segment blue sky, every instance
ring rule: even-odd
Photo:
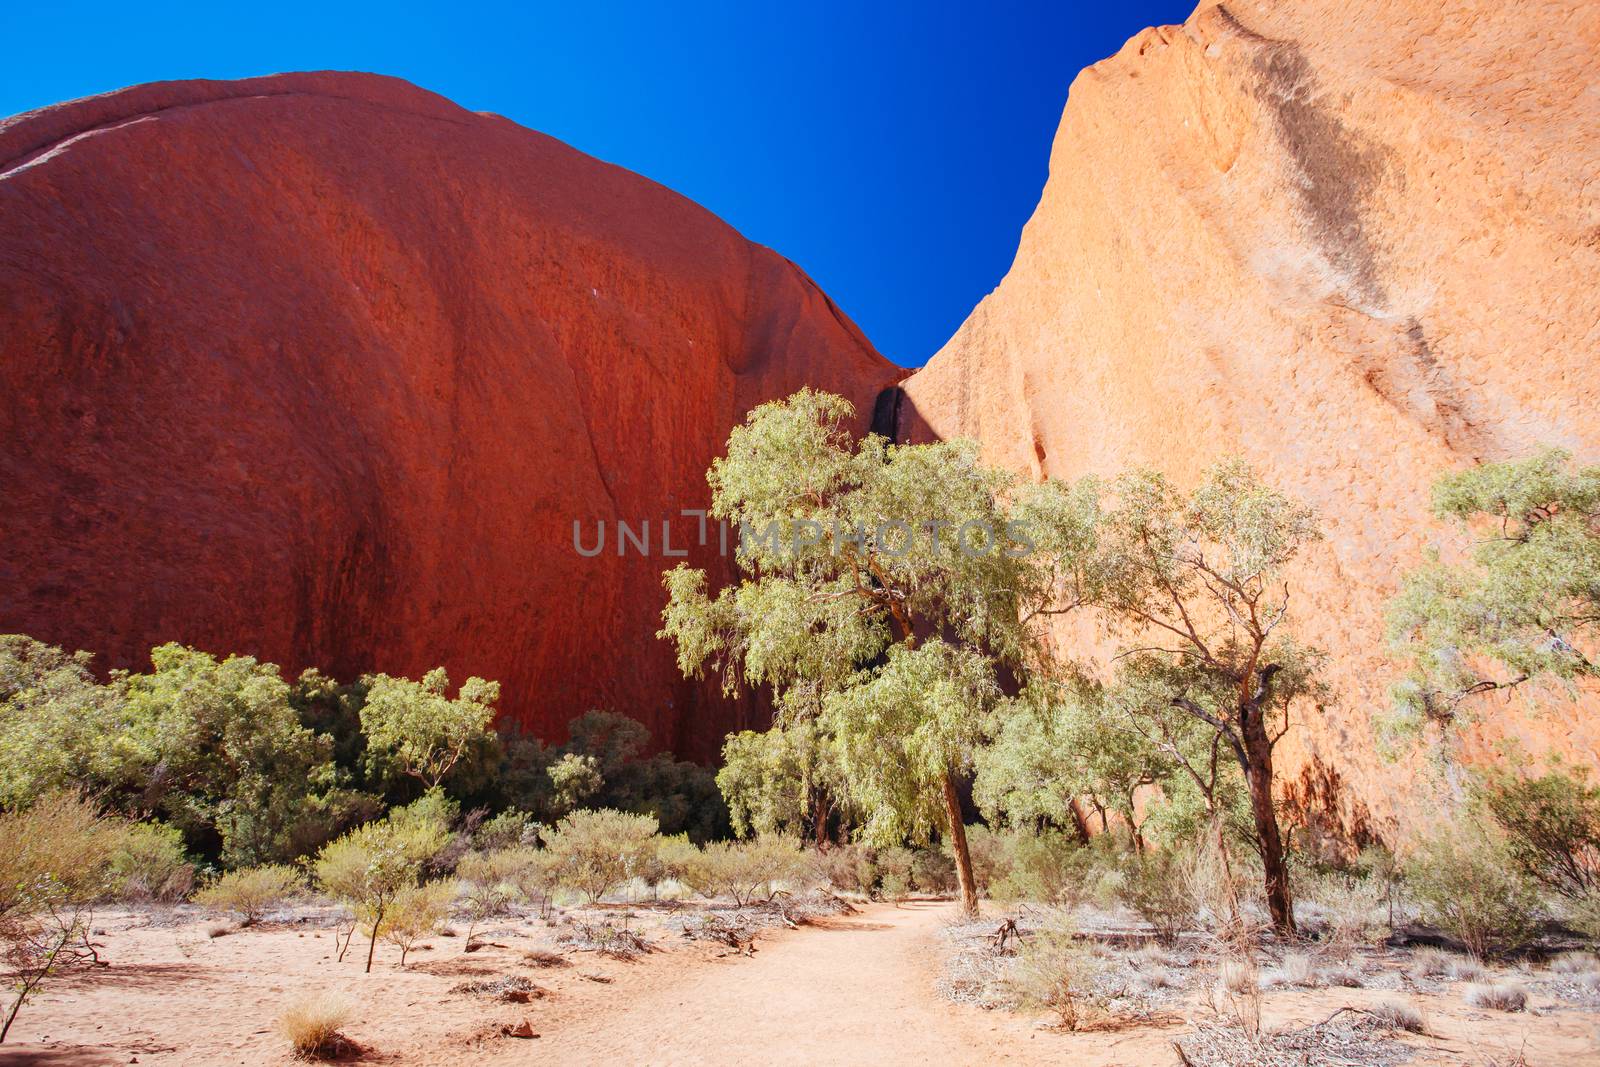
[[[895,362],[920,365],[1003,277],[1046,176],[1050,144],[1073,77],[1146,25],[1183,21],[1194,2],[907,2],[853,3],[535,3],[441,4],[432,7],[319,5],[12,4],[2,20],[10,45],[0,80],[0,115],[154,79],[228,78],[299,69],[356,69],[401,76],[476,110],[494,111],[654,179],[692,198],[803,266]]]

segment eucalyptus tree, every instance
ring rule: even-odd
[[[1408,674],[1395,688],[1402,727],[1436,727],[1447,741],[1456,723],[1475,714],[1479,696],[1542,681],[1570,686],[1596,674],[1596,665],[1585,653],[1600,634],[1600,466],[1574,467],[1568,452],[1548,450],[1525,460],[1482,465],[1440,477],[1433,490],[1433,512],[1475,540],[1470,557],[1458,565],[1444,562],[1436,551],[1406,579],[1389,612],[1389,636],[1394,649],[1410,663]]]
[[[711,515],[738,531],[736,553],[743,579],[713,593],[703,571],[681,565],[664,575],[668,596],[661,636],[674,640],[684,673],[718,672],[730,693],[748,686],[770,686],[776,696],[775,727],[785,731],[810,722],[826,738],[866,839],[889,845],[942,830],[951,838],[964,909],[976,911],[976,895],[957,785],[987,733],[1001,694],[998,676],[1003,665],[1025,663],[1036,646],[1031,626],[1045,607],[1039,600],[1054,588],[1032,548],[1033,533],[1013,523],[1011,478],[979,463],[975,444],[964,441],[898,446],[874,435],[857,441],[847,427],[853,411],[843,398],[804,389],[787,400],[758,406],[730,436],[727,453],[710,467]]]
[[[1263,863],[1265,896],[1275,929],[1286,934],[1295,928],[1283,843],[1273,801],[1275,747],[1293,724],[1292,709],[1303,701],[1320,702],[1327,695],[1315,676],[1323,655],[1295,641],[1288,631],[1290,592],[1283,573],[1302,548],[1320,537],[1312,509],[1261,483],[1241,460],[1228,460],[1208,470],[1192,492],[1182,492],[1158,472],[1133,471],[1114,481],[1097,522],[1093,548],[1080,569],[1093,580],[1084,590],[1106,632],[1118,641],[1116,677],[1109,697],[1133,727],[1189,777],[1204,798],[1221,842],[1220,760],[1234,759],[1247,785],[1257,847]]]
[[[367,695],[360,712],[361,728],[366,737],[368,756],[418,780],[426,791],[433,791],[474,750],[493,742],[494,704],[500,696],[500,683],[472,677],[462,684],[455,699],[448,697],[449,679],[443,667],[428,671],[420,682],[379,673],[363,677]]]

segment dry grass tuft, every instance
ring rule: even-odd
[[[1389,999],[1380,1002],[1370,1009],[1369,1013],[1378,1023],[1389,1029],[1396,1029],[1418,1034],[1426,1033],[1422,1015],[1412,1006],[1396,1000]]]
[[[1520,986],[1514,983],[1489,984],[1485,983],[1473,983],[1467,987],[1465,998],[1468,1004],[1475,1007],[1508,1012],[1521,1012],[1526,1008],[1527,992]]]
[[[1447,975],[1454,956],[1441,950],[1432,948],[1424,948],[1416,952],[1412,957],[1408,972],[1412,978],[1421,978]]]
[[[353,1015],[353,1008],[349,1001],[336,994],[323,992],[303,996],[293,1002],[279,1017],[276,1023],[277,1031],[290,1042],[296,1054],[303,1058],[325,1058],[337,1054],[346,1042],[340,1031]]]
[[[1258,989],[1258,971],[1249,961],[1237,958],[1224,958],[1218,964],[1218,985],[1227,992],[1236,996],[1242,996],[1255,993]]]
[[[1451,980],[1477,983],[1485,981],[1488,977],[1488,971],[1477,961],[1469,958],[1453,959],[1447,967],[1447,974]]]
[[[1278,966],[1270,969],[1262,975],[1261,983],[1264,988],[1275,988],[1284,986],[1315,987],[1322,984],[1322,977],[1310,956],[1302,953],[1287,953],[1282,959]]]
[[[1562,974],[1582,974],[1600,970],[1600,957],[1588,952],[1569,952],[1556,957],[1550,963],[1551,971]]]
[[[1363,988],[1367,983],[1366,976],[1358,969],[1349,965],[1336,965],[1323,971],[1322,976],[1329,985],[1350,988]]]

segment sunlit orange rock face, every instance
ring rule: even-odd
[[[101,666],[141,666],[152,644],[171,640],[349,676],[374,669],[416,676],[433,665],[502,681],[504,713],[548,737],[588,707],[616,708],[646,722],[660,743],[703,758],[755,710],[681,680],[669,647],[654,638],[662,603],[660,521],[706,503],[705,468],[749,407],[809,384],[848,395],[864,411],[898,374],[798,268],[667,189],[496,116],[472,113],[403,82],[363,74],[301,74],[225,83],[154,84],[22,115],[0,127],[0,628],[99,653]],[[651,521],[652,556],[616,556],[615,520]],[[574,520],[609,525],[606,552],[585,560],[572,547]],[[698,540],[693,520],[677,519],[672,547]],[[722,567],[697,546],[690,561]]]
[[[1150,464],[1187,483],[1218,457],[1239,452],[1267,479],[1320,508],[1326,535],[1290,582],[1297,633],[1328,651],[1336,701],[1283,743],[1290,802],[1331,809],[1346,828],[1387,823],[1415,775],[1377,758],[1371,717],[1388,708],[1396,666],[1383,655],[1382,607],[1428,543],[1460,549],[1428,516],[1428,489],[1437,472],[1557,444],[1600,460],[1600,5],[1579,2],[1427,3],[1404,0],[1249,0],[1202,6],[1183,26],[1149,29],[1076,79],[1054,144],[1049,180],[1008,275],[929,365],[909,380],[906,419],[923,433],[980,438],[989,458],[1030,475],[1072,476]],[[1497,725],[1473,742],[1478,751],[1507,736],[1600,763],[1600,703],[1554,699],[1542,711],[1522,703],[1481,705]]]

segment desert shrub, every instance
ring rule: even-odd
[[[1562,917],[1567,924],[1584,935],[1592,941],[1600,941],[1600,891],[1585,894],[1574,899],[1562,901]]]
[[[911,873],[913,885],[919,891],[934,894],[952,892],[958,887],[954,859],[942,851],[929,848],[914,849]]]
[[[359,800],[344,787],[328,738],[302,726],[277,666],[237,655],[222,659],[172,643],[152,649],[150,673],[117,673],[106,686],[94,682],[85,653],[68,654],[23,637],[0,637],[0,803],[22,807],[44,791],[64,788],[92,793],[114,812],[155,817],[182,830],[190,850],[231,866],[289,860],[321,842]]]
[[[449,919],[451,906],[455,898],[457,888],[448,880],[438,880],[432,882],[404,887],[395,896],[383,920],[382,939],[401,950],[400,966],[404,968],[408,953],[420,941],[438,932]]]
[[[1215,993],[1220,999],[1223,1007],[1237,1025],[1248,1034],[1255,1035],[1260,1034],[1262,995],[1260,970],[1252,953],[1241,952],[1237,954],[1223,956],[1218,960]]]
[[[1171,944],[1183,931],[1195,925],[1198,907],[1192,884],[1192,863],[1188,856],[1173,849],[1145,850],[1125,864],[1111,890],[1118,902],[1131,909],[1153,927],[1157,937]]]
[[[1258,990],[1260,977],[1258,969],[1252,961],[1238,957],[1223,957],[1218,962],[1217,984],[1221,990],[1234,995],[1247,995]]]
[[[655,887],[669,880],[685,881],[699,861],[700,850],[684,833],[668,836],[662,836],[657,841],[651,858],[647,864],[646,881]]]
[[[1033,901],[1070,907],[1103,897],[1111,892],[1111,874],[1118,867],[1137,861],[1133,854],[1115,838],[1104,834],[1088,845],[1061,831],[1043,831],[1035,834],[1014,834],[1009,841],[1002,870],[988,888],[990,895],[997,900]]]
[[[1467,987],[1464,999],[1471,1006],[1512,1013],[1523,1011],[1526,1006],[1527,994],[1525,989],[1514,983],[1474,983]]]
[[[1325,941],[1331,954],[1340,959],[1347,959],[1358,948],[1371,943],[1376,938],[1380,915],[1386,896],[1385,887],[1373,878],[1334,872],[1310,879],[1304,886],[1307,895],[1324,910],[1327,923]]]
[[[1600,893],[1600,787],[1589,784],[1587,768],[1567,769],[1556,764],[1540,777],[1522,777],[1510,771],[1490,771],[1478,782],[1474,799],[1501,829],[1506,852],[1523,873],[1551,892],[1574,901]]]
[[[375,771],[412,777],[428,791],[436,790],[467,756],[483,749],[483,742],[491,738],[490,726],[500,691],[499,683],[471,676],[461,685],[455,700],[447,695],[449,682],[443,667],[428,672],[420,682],[378,674],[363,677],[368,692],[360,711],[361,728],[367,739],[367,756]]]
[[[324,893],[350,906],[358,926],[364,926],[370,935],[365,970],[370,972],[376,943],[386,917],[398,894],[416,884],[426,862],[440,850],[447,835],[434,818],[413,817],[393,818],[361,826],[323,847],[314,864],[315,879]],[[338,956],[342,959],[356,928],[352,925]]]
[[[1540,902],[1533,883],[1510,858],[1503,843],[1495,836],[1477,829],[1457,826],[1435,834],[1416,851],[1407,864],[1409,891],[1421,908],[1423,919],[1458,938],[1474,956],[1482,957],[1494,951],[1513,948],[1525,942],[1534,931]]]
[[[441,790],[435,789],[427,792],[409,804],[391,809],[383,821],[390,827],[407,852],[416,859],[425,871],[439,872],[448,871],[465,851],[470,834],[456,834],[451,829],[461,818],[459,804]]]
[[[196,868],[185,857],[182,834],[176,828],[159,823],[132,823],[127,826],[117,849],[110,858],[111,893],[115,899],[129,901],[154,901],[168,903],[184,899],[193,888]]]
[[[103,897],[113,885],[109,862],[126,836],[126,825],[101,815],[93,805],[69,793],[46,794],[24,811],[0,812],[0,927],[0,949],[10,972],[12,997],[0,1025],[2,1042],[24,1003],[51,976],[94,962],[99,958],[89,940],[92,902]]]
[[[1387,923],[1392,930],[1395,925],[1396,912],[1404,882],[1404,871],[1393,852],[1382,844],[1373,844],[1362,848],[1356,858],[1353,872],[1369,881],[1380,889],[1383,901],[1387,909]]]
[[[1448,975],[1453,959],[1452,955],[1441,950],[1433,948],[1423,948],[1413,953],[1407,972],[1413,978],[1422,978]]]
[[[591,901],[595,901],[645,867],[648,858],[655,853],[658,824],[653,817],[601,809],[576,811],[564,817],[544,836],[556,879],[561,886],[581,892]]]
[[[302,1058],[319,1058],[334,1055],[341,1044],[341,1028],[348,1023],[353,1015],[353,1007],[348,1000],[335,994],[323,992],[299,997],[288,1006],[278,1018],[275,1027],[279,1034],[289,1041],[295,1053]]]
[[[532,846],[537,843],[540,824],[528,813],[514,809],[508,809],[489,818],[480,825],[472,837],[472,848],[483,853],[492,853],[519,847]]]
[[[1011,835],[982,824],[973,824],[966,827],[967,843],[976,887],[980,893],[989,893],[993,883],[1004,877],[1009,870],[1010,858]]]
[[[491,918],[505,913],[513,899],[522,895],[522,885],[528,881],[526,868],[536,854],[534,849],[514,848],[490,852],[471,852],[462,857],[454,872],[469,923],[466,944],[471,946],[476,926]]]
[[[807,858],[811,877],[837,891],[869,894],[877,881],[877,870],[874,851],[866,845],[851,843],[812,851]]]
[[[230,871],[194,895],[194,902],[202,907],[234,912],[243,920],[241,925],[250,926],[268,912],[299,894],[304,886],[299,872],[292,867],[272,865],[264,867],[248,867],[241,871]]]
[[[730,896],[741,907],[762,896],[769,899],[775,894],[777,883],[801,877],[806,869],[805,857],[800,850],[796,839],[772,834],[764,834],[748,840],[713,842],[703,847],[682,875],[682,881],[704,897]],[[909,878],[909,858],[905,864]]]
[[[538,906],[541,915],[547,915],[553,893],[557,886],[555,859],[548,851],[529,847],[501,850],[496,861],[502,876],[513,889],[517,898],[525,903]]]
[[[1103,1002],[1094,992],[1095,979],[1104,966],[1079,938],[1075,927],[1067,916],[1057,915],[1023,942],[1011,979],[1019,1001],[1025,1007],[1052,1012],[1063,1029],[1072,1030],[1087,1021],[1091,1014],[1103,1008]]]
[[[915,856],[911,850],[900,846],[881,849],[876,857],[879,876],[879,890],[885,898],[898,901],[909,895],[913,886],[912,873]]]
[[[496,776],[501,798],[549,823],[580,808],[607,809],[654,816],[662,834],[687,833],[695,842],[716,839],[729,833],[728,810],[711,769],[662,753],[646,756],[651,735],[644,725],[622,714],[595,710],[573,719],[568,726],[569,739],[564,745],[548,748],[536,739],[520,736],[507,726],[501,737],[505,758]]]

